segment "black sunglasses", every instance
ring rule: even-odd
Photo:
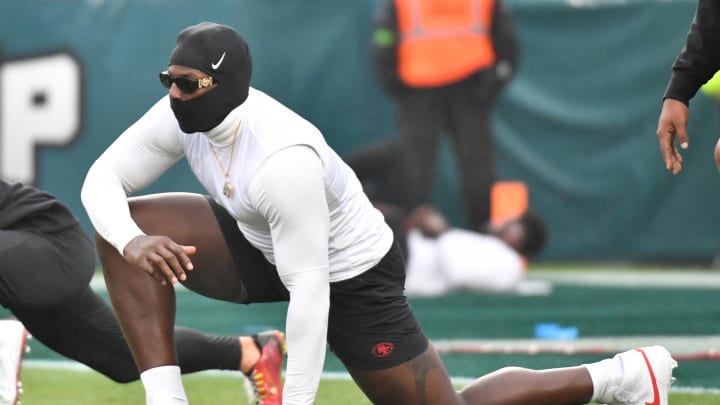
[[[205,77],[197,80],[192,80],[180,77],[176,78],[171,76],[167,71],[159,72],[160,81],[164,87],[170,89],[173,83],[179,88],[179,90],[186,94],[194,94],[197,90],[211,86],[218,81],[214,81],[212,76]]]

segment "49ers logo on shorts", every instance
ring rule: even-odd
[[[382,342],[377,344],[373,347],[371,352],[373,356],[379,358],[383,358],[389,356],[393,352],[394,348],[394,344],[390,342]]]

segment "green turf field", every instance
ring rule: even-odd
[[[411,303],[427,334],[440,348],[449,373],[460,383],[507,365],[540,368],[569,366],[599,360],[612,353],[643,345],[659,343],[667,346],[679,360],[671,404],[720,404],[720,307],[717,303],[720,290],[720,273],[706,270],[680,269],[615,268],[610,271],[596,267],[531,269],[531,278],[552,283],[547,294],[534,295],[457,293],[439,298],[412,298]],[[136,383],[125,385],[116,384],[95,372],[34,367],[32,362],[60,361],[64,359],[36,341],[31,341],[32,351],[27,357],[23,375],[24,390],[23,405],[86,404],[119,404],[142,403],[142,387]],[[178,290],[178,324],[217,334],[247,334],[270,328],[283,329],[286,303],[235,305],[211,300],[183,290]],[[241,379],[231,373],[201,373],[186,377],[191,404],[245,403]],[[347,378],[339,361],[330,352],[324,370],[344,377],[340,379],[323,379],[317,404],[364,404],[368,402]],[[534,326],[543,321],[578,328],[579,338],[559,341],[534,339]]]
[[[99,405],[144,404],[144,394],[141,384],[137,382],[123,385],[115,383],[91,371],[64,370],[41,368],[29,366],[23,370],[23,384],[26,392],[22,395],[22,405]],[[229,374],[219,373],[198,373],[183,378],[190,403],[194,405],[207,405],[228,404],[245,405],[249,404],[244,390],[241,378]],[[316,405],[369,405],[370,403],[350,380],[339,378],[326,378],[321,381]],[[695,405],[717,405],[720,401],[720,393],[711,393],[671,392],[670,404]]]

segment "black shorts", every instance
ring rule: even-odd
[[[331,284],[328,336],[328,344],[337,357],[348,367],[365,370],[379,370],[393,367],[415,358],[427,349],[428,342],[404,295],[405,269],[404,259],[399,246],[395,242],[388,253],[376,266],[353,278]],[[212,200],[208,199],[216,216],[248,294],[247,303],[286,301],[290,298],[274,266],[266,260],[260,251],[252,246],[241,233],[234,218]]]

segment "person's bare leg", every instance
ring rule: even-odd
[[[584,367],[577,367],[537,371],[519,368],[505,368],[482,377],[465,387],[459,393],[455,390],[439,356],[433,348],[429,347],[423,354],[403,364],[386,370],[372,371],[348,369],[353,378],[370,400],[377,405],[391,404],[398,405],[515,405],[536,404],[569,405],[586,403],[592,397],[593,385],[589,374]]]
[[[173,286],[167,285],[163,286],[148,274],[132,267],[119,253],[116,249],[101,238],[95,238],[108,292],[114,309],[139,371],[142,372],[151,368],[168,365],[178,365],[173,338],[173,331],[175,316],[175,298]]]
[[[191,256],[194,267],[183,284],[187,287],[204,295],[219,299],[236,302],[241,300],[241,283],[219,226],[207,200],[203,195],[181,193],[168,193],[130,199],[130,208],[134,219],[146,234],[165,235],[180,244],[197,246],[197,253]],[[110,297],[125,336],[140,371],[165,365],[176,365],[177,361],[173,339],[173,328],[175,316],[175,300],[174,289],[170,286],[163,286],[148,274],[132,267],[114,248],[101,238],[97,237],[96,243]]]
[[[361,389],[374,405],[417,405],[438,404],[445,405],[464,404],[453,386],[446,370],[438,354],[433,348],[429,347],[423,354],[403,364],[384,370],[372,371],[355,369],[348,367],[348,371]]]
[[[460,392],[465,404],[513,405],[517,404],[550,405],[559,405],[584,404],[591,400],[593,392],[593,385],[590,375],[585,367],[576,367],[552,369],[539,371],[515,367],[507,367],[486,375],[465,386]]]

